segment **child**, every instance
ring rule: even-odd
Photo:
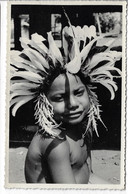
[[[98,48],[96,45],[97,40],[103,37],[97,37],[94,26],[81,28],[70,25],[70,27],[65,27],[62,34],[63,38],[63,48],[61,53],[54,41],[51,33],[48,33],[48,41],[49,49],[45,43],[45,39],[37,34],[32,35],[32,40],[25,40],[21,39],[21,44],[24,49],[22,52],[14,51],[12,56],[11,99],[11,106],[13,105],[12,113],[14,117],[18,108],[29,101],[36,98],[35,113],[35,117],[39,126],[39,129],[36,133],[28,149],[25,164],[25,177],[27,183],[74,183],[78,184],[97,183],[107,183],[99,179],[96,179],[92,173],[90,147],[91,147],[92,131],[94,130],[98,136],[96,121],[97,118],[103,123],[100,116],[99,102],[96,95],[93,90],[96,83],[99,83],[105,86],[111,93],[111,99],[113,99],[117,88],[116,84],[113,80],[112,70],[114,70],[120,74],[120,70],[114,66],[115,62],[121,58],[121,52],[111,51],[109,47]]]
[[[83,119],[87,113],[89,109],[89,99],[87,91],[84,85],[78,76],[75,76],[69,73],[65,74],[61,74],[52,82],[51,86],[48,90],[46,96],[53,107],[54,113],[54,118],[58,123],[62,122],[65,129],[66,130],[62,130],[58,128],[54,129],[54,131],[58,136],[58,138],[41,137],[41,134],[37,133],[33,139],[31,144],[27,155],[25,168],[26,180],[28,182],[33,182],[66,183],[87,183],[89,178],[89,169],[87,163],[87,156],[88,158],[87,147],[85,143],[83,146],[82,130],[80,125]]]

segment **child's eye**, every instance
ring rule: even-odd
[[[83,89],[81,89],[75,92],[76,97],[77,96],[82,96],[83,95],[85,90]]]
[[[60,102],[64,100],[63,96],[54,96],[52,100],[56,102]]]

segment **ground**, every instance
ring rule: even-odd
[[[95,174],[104,179],[108,181],[113,184],[119,184],[120,182],[120,151],[108,150],[93,150],[92,153],[92,162],[93,170],[95,173]],[[19,147],[17,148],[10,148],[9,151],[9,182],[12,183],[25,183],[24,170],[24,164],[27,151],[27,148],[23,147]]]

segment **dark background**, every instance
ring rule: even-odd
[[[103,86],[98,86],[97,91],[100,103],[102,105],[101,109],[104,111],[101,114],[102,119],[108,129],[107,132],[102,124],[98,122],[98,126],[99,138],[94,134],[93,145],[93,149],[120,149],[121,131],[121,80],[116,80],[118,87],[118,91],[116,92],[116,96],[114,100],[110,102],[110,94]],[[51,30],[51,14],[56,13],[61,14],[61,21],[63,26],[67,25],[67,20],[63,12],[62,6],[36,5],[12,5],[11,17],[14,19],[14,49],[21,50],[19,39],[21,35],[21,27],[19,15],[22,14],[29,14],[30,21],[29,22],[30,24],[29,29],[30,35],[36,32],[42,35],[46,38],[47,32]],[[10,110],[10,146],[29,145],[30,141],[32,138],[35,131],[34,108],[33,102],[29,102],[21,107],[17,112],[16,118],[12,116]],[[81,26],[86,25],[90,26],[95,24],[93,13],[114,12],[122,12],[122,6],[89,6],[85,6],[64,6],[65,9],[70,19],[72,25],[79,25]],[[121,67],[121,63],[117,65]]]

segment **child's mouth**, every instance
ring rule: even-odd
[[[66,118],[67,117],[70,119],[76,119],[80,117],[83,112],[81,111],[79,112],[77,112],[66,114]]]

